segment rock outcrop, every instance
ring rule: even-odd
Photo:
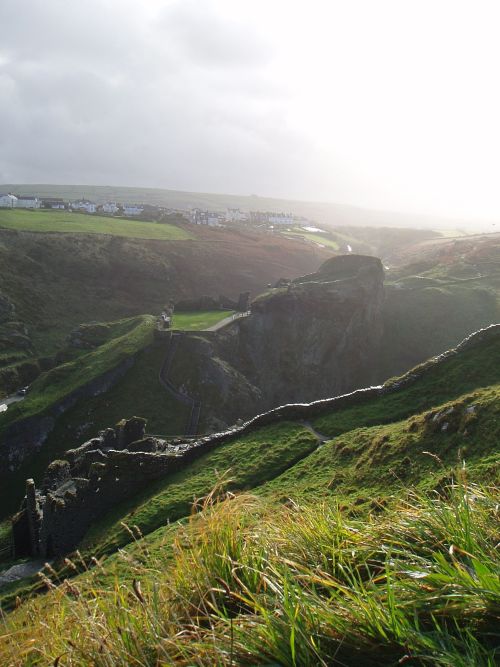
[[[201,401],[204,408],[201,412],[217,422],[229,423],[284,403],[311,400],[343,393],[372,383],[377,376],[379,348],[382,336],[383,269],[379,259],[365,256],[349,255],[328,259],[316,273],[280,285],[253,301],[251,316],[234,322],[217,333],[185,336],[179,347],[170,375],[178,386],[184,386],[187,392]]]

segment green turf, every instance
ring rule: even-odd
[[[174,521],[189,514],[193,500],[207,494],[222,476],[226,479],[228,487],[234,490],[250,489],[281,473],[296,462],[316,449],[318,442],[310,431],[299,425],[287,423],[280,423],[235,440],[208,453],[183,470],[150,485],[148,489],[131,500],[118,505],[93,526],[84,541],[82,548],[90,552],[109,553],[130,540],[129,536],[122,523],[138,526],[143,535],[149,533],[168,521]]]
[[[115,367],[121,362],[152,342],[155,319],[153,316],[140,316],[126,320],[119,336],[69,362],[62,364],[43,374],[35,380],[25,400],[12,407],[0,423],[0,432],[8,423],[44,412],[49,407],[74,390]]]
[[[334,239],[327,236],[319,233],[307,232],[301,230],[299,231],[287,231],[284,235],[292,235],[297,237],[301,237],[332,249],[338,252],[339,248],[339,244]]]
[[[193,238],[187,231],[174,225],[135,221],[94,215],[89,215],[64,211],[46,211],[4,210],[0,209],[0,228],[22,231],[37,232],[81,233],[86,234],[104,234],[132,238],[176,241]]]
[[[95,349],[81,354],[74,359],[58,366],[43,374],[33,382],[30,392],[24,400],[9,407],[8,411],[0,415],[0,437],[9,426],[20,420],[30,417],[47,415],[58,402],[72,392],[111,370],[152,343],[155,320],[153,316],[141,316],[125,320],[109,327],[104,326],[101,333],[106,338],[105,330],[109,336],[113,331],[119,335],[112,337]],[[0,516],[5,516],[16,509],[22,493],[23,483],[27,476],[41,474],[44,467],[49,461],[50,452],[48,448],[43,448],[27,461],[14,473],[7,476],[0,488]],[[68,431],[59,432],[55,454],[68,448]]]
[[[357,406],[337,411],[328,411],[314,420],[315,429],[333,438],[331,444],[325,445],[293,466],[285,465],[280,482],[268,482],[269,492],[275,494],[307,497],[310,492],[330,494],[330,481],[335,477],[337,461],[339,477],[331,486],[341,496],[366,498],[370,493],[387,496],[400,486],[400,479],[407,475],[404,462],[408,456],[417,460],[412,473],[414,483],[436,471],[435,459],[419,452],[428,451],[442,457],[446,465],[455,465],[460,450],[469,451],[475,465],[492,453],[490,437],[500,437],[500,408],[497,400],[500,395],[500,366],[491,363],[492,359],[500,358],[500,336],[451,357],[442,364],[429,367],[418,381],[393,394],[366,400]],[[191,475],[213,457],[217,464],[207,463],[209,469],[216,466],[219,471],[244,465],[245,475],[252,471],[248,487],[260,486],[264,481],[280,477],[276,465],[270,466],[263,475],[261,456],[267,449],[267,429],[244,437],[245,448],[239,439],[224,445],[178,474],[184,499],[197,493],[191,486]],[[179,518],[179,513],[170,514],[173,500],[171,483],[168,479],[147,490],[147,501],[134,499],[126,503],[135,523],[148,532],[158,525],[149,519],[152,514]],[[428,410],[444,405],[446,409],[456,404],[458,413],[463,414],[466,405],[475,405],[480,417],[471,419],[471,435],[464,435],[460,432],[438,433],[428,429],[421,415]],[[291,457],[286,429],[302,428],[297,425],[286,425],[285,431],[280,431],[282,424],[270,429],[277,429],[271,440],[273,457],[288,461]],[[97,531],[104,535],[109,529],[109,521]],[[111,512],[117,519],[124,514],[122,508]],[[472,421],[480,424],[476,431],[472,431]],[[415,417],[418,423],[412,426]]]
[[[102,395],[81,400],[61,418],[61,427],[70,437],[74,438],[75,445],[81,440],[96,436],[99,430],[112,426],[125,417],[127,419],[139,414],[147,420],[147,433],[165,435],[179,435],[184,433],[189,414],[189,407],[175,401],[159,382],[158,376],[167,351],[166,345],[160,342],[156,342],[138,353],[134,365],[112,388]],[[49,437],[49,442],[56,439],[56,435]]]
[[[234,311],[201,311],[197,312],[178,312],[174,314],[172,328],[177,330],[192,331],[199,331],[204,330],[216,324],[220,321],[234,314]]]
[[[143,492],[113,508],[93,525],[82,546],[86,554],[109,554],[132,539],[122,524],[137,526],[149,545],[157,545],[172,537],[172,528],[165,525],[188,516],[192,500],[204,495],[221,479],[226,479],[226,487],[232,490],[252,490],[272,503],[333,501],[341,504],[347,512],[366,513],[397,502],[411,485],[426,490],[442,487],[465,461],[469,480],[494,485],[500,481],[496,444],[500,436],[500,367],[491,361],[499,358],[500,340],[497,336],[427,369],[421,378],[394,394],[362,401],[358,406],[336,411],[328,410],[314,421],[314,426],[333,439],[318,447],[318,441],[302,423],[284,422],[261,429],[219,446],[179,472],[153,483]],[[14,592],[10,591],[4,597],[8,604],[12,604]],[[15,587],[16,594],[23,591],[24,583]]]

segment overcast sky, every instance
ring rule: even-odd
[[[342,202],[377,208],[455,216],[495,217],[500,215],[500,92],[498,69],[500,62],[500,2],[476,0],[207,0],[0,0],[0,182],[76,183],[150,186],[195,191],[237,193]]]

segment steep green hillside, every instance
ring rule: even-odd
[[[487,469],[492,476],[497,475],[495,443],[500,434],[500,365],[492,362],[500,357],[500,332],[496,337],[426,369],[420,379],[395,393],[363,400],[355,407],[328,412],[314,419],[312,426],[330,442],[318,447],[317,438],[315,451],[278,477],[275,472],[269,475],[260,447],[255,446],[248,451],[241,448],[245,439],[221,446],[214,452],[199,460],[194,466],[204,471],[206,485],[200,489],[191,466],[177,476],[184,480],[179,488],[184,490],[184,508],[186,512],[191,498],[209,491],[217,478],[206,471],[230,469],[235,465],[231,452],[245,451],[241,464],[247,468],[255,465],[262,471],[257,473],[251,487],[259,486],[270,477],[274,479],[262,487],[261,491],[302,500],[310,494],[341,497],[357,503],[380,497],[386,499],[403,484],[435,483],[453,468],[461,458],[467,460],[471,474]],[[147,491],[143,499],[130,501],[94,526],[90,540],[93,550],[100,551],[99,540],[116,533],[116,544],[126,543],[129,539],[120,522],[133,523],[146,533],[160,526],[166,519],[179,519],[178,509],[171,514],[172,495],[170,478],[166,478]],[[267,443],[270,437],[278,457],[288,457],[288,433],[293,433],[299,424],[281,425],[282,431],[276,443],[275,427],[266,427],[249,437],[252,442]],[[235,483],[234,488],[245,489],[248,485]],[[450,425],[441,431],[445,422]]]
[[[94,349],[83,354],[79,354],[75,359],[59,365],[43,374],[33,382],[29,392],[23,401],[12,406],[0,421],[0,430],[4,428],[13,422],[42,413],[67,395],[113,368],[152,342],[155,320],[154,316],[141,316],[122,321],[114,331],[115,335],[111,335]]]
[[[92,216],[63,213],[4,211],[1,216],[25,216],[36,231],[18,231],[18,221],[12,224],[17,229],[2,229],[0,220],[0,396],[6,395],[31,381],[50,364],[72,330],[83,322],[115,320],[147,313],[157,314],[169,300],[197,298],[205,294],[216,298],[221,294],[236,300],[242,290],[256,294],[283,275],[294,275],[313,271],[331,252],[257,231],[206,229],[192,225],[187,229],[152,223],[104,219],[103,223]],[[71,226],[64,232],[42,232],[36,216],[69,217],[67,225],[72,225],[81,218],[83,227],[79,233]],[[108,225],[114,225],[118,235],[111,234]],[[102,233],[90,233],[92,224]],[[155,229],[156,238],[149,238]]]
[[[394,510],[365,520],[343,513],[335,503],[273,507],[250,496],[206,498],[190,521],[156,551],[140,543],[122,554],[122,571],[118,572],[108,563],[56,587],[49,568],[43,578],[51,592],[17,609],[5,619],[0,654],[7,665],[67,664],[72,665],[281,665],[286,667],[344,665],[348,667],[409,664],[432,667],[495,666],[500,652],[497,532],[498,497],[489,490],[461,482],[441,496],[408,495]],[[77,571],[82,565],[76,558],[68,566]]]
[[[73,665],[100,664],[136,664],[233,664],[327,665],[396,664],[402,660],[418,665],[494,665],[500,645],[497,535],[500,470],[497,445],[500,429],[500,331],[492,328],[487,335],[437,363],[429,363],[387,383],[400,389],[378,396],[362,395],[348,407],[326,408],[308,422],[281,421],[233,438],[175,474],[162,479],[137,496],[115,507],[91,528],[80,548],[83,557],[55,565],[44,585],[55,589],[7,616],[0,652],[15,664],[40,664],[67,651]],[[81,573],[92,555],[112,554],[95,568],[56,588],[48,581]],[[3,605],[11,606],[17,595],[25,596],[33,585],[25,581],[7,587],[2,594]],[[203,497],[193,514],[193,500]],[[237,493],[253,490],[253,497]]]
[[[393,258],[401,264],[386,271],[386,299],[384,307],[384,341],[381,352],[381,379],[393,375],[453,346],[471,332],[500,320],[500,237],[495,234],[457,240],[444,239],[418,244],[402,252],[400,257]]]
[[[141,316],[110,324],[88,327],[87,342],[93,340],[96,346],[94,350],[77,350],[74,358],[42,374],[33,383],[29,392],[24,400],[9,407],[8,411],[0,415],[0,444],[14,425],[32,417],[57,416],[62,412],[57,406],[69,396],[129,360],[152,344],[155,319],[151,316]],[[56,421],[57,427],[50,435],[47,444],[36,450],[13,472],[7,472],[2,475],[2,483],[0,487],[0,516],[4,517],[18,507],[22,493],[21,487],[26,477],[39,476],[51,460],[58,457],[68,446],[68,424],[64,415],[61,421]],[[89,399],[86,395],[76,405],[80,406]],[[103,403],[101,398],[97,396],[91,400]]]

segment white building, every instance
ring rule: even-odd
[[[16,205],[17,208],[22,208],[37,209],[41,207],[41,201],[38,197],[29,195],[18,195],[17,197],[18,199]]]
[[[119,208],[119,207],[116,202],[108,202],[102,205],[102,211],[105,213],[110,214],[114,214],[118,212]]]
[[[220,214],[216,212],[205,210],[205,211],[198,209],[191,209],[190,213],[189,218],[194,224],[205,225],[214,227],[221,226],[225,218],[223,214]]]
[[[0,194],[0,207],[7,208],[15,208],[17,204],[18,198],[10,193],[6,194]]]
[[[73,210],[77,210],[84,211],[87,213],[95,213],[97,209],[97,204],[86,199],[82,199],[71,203],[70,206]]]
[[[248,220],[248,215],[242,212],[241,212],[239,208],[228,208],[225,215],[225,220],[231,222],[242,222]]]
[[[137,216],[142,214],[144,210],[144,207],[140,205],[134,204],[125,204],[123,208],[124,214],[127,216]]]
[[[294,217],[290,214],[282,213],[273,214],[269,215],[268,220],[269,224],[285,225],[292,226],[294,223]]]

